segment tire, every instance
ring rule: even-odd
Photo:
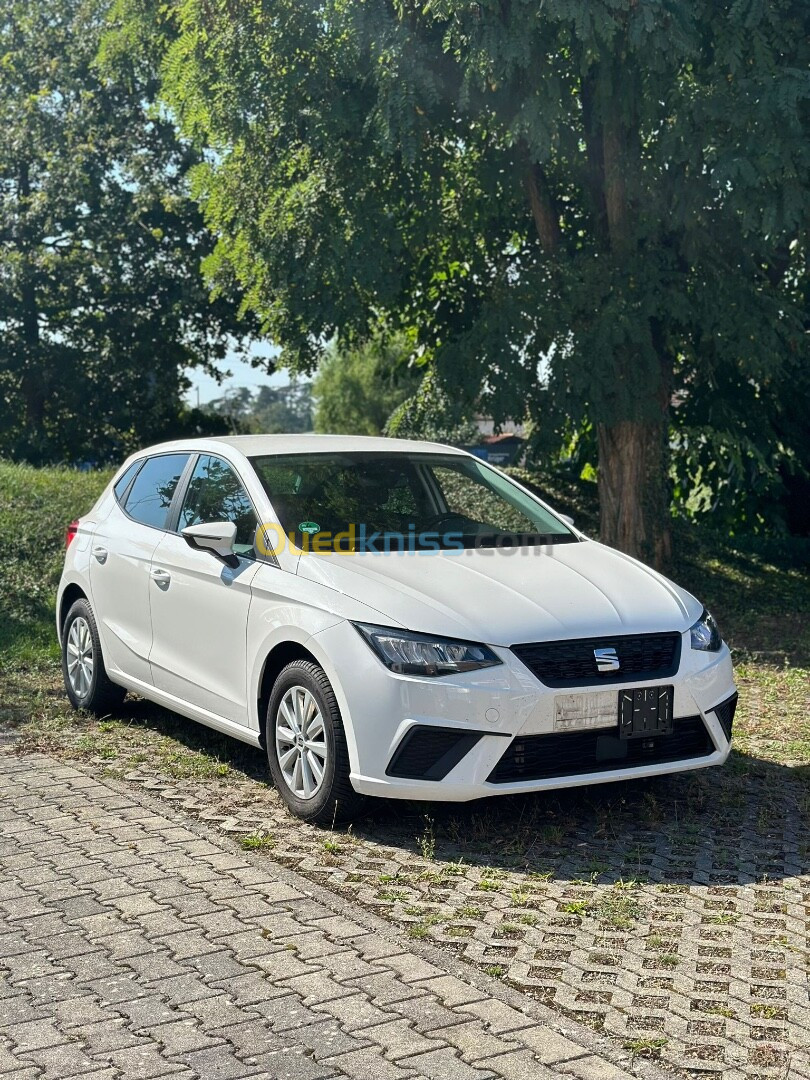
[[[296,660],[286,666],[275,681],[268,704],[265,733],[270,772],[279,794],[293,815],[308,822],[330,825],[351,820],[358,814],[366,800],[353,789],[349,778],[350,768],[345,735],[338,705],[333,689],[323,669],[312,661]]]
[[[106,672],[95,617],[89,602],[85,599],[79,599],[71,607],[64,622],[62,634],[62,669],[67,695],[74,708],[87,710],[97,715],[105,715],[122,703],[127,691],[110,680]]]

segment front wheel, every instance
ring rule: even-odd
[[[88,710],[102,716],[121,703],[126,695],[126,690],[112,682],[107,675],[103,660],[97,626],[92,608],[86,599],[79,599],[72,605],[65,620],[62,632],[62,664],[64,681],[68,697],[74,708]]]
[[[266,744],[270,770],[279,795],[294,815],[309,822],[327,824],[349,820],[359,812],[364,800],[351,786],[348,752],[340,713],[333,689],[323,669],[312,661],[296,660],[287,665],[276,680],[269,701],[266,722]]]

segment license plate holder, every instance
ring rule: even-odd
[[[673,712],[674,686],[668,685],[623,690],[619,692],[619,739],[624,740],[647,738],[671,734],[673,730]]]

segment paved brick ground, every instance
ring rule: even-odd
[[[267,858],[252,858],[165,807],[42,755],[3,756],[0,778],[0,1076],[15,1080],[89,1078],[135,1080],[237,1080],[244,1077],[304,1080],[349,1076],[353,1080],[476,1080],[569,1076],[585,1080],[615,1080],[632,1074],[583,1029],[559,1029],[548,1012],[479,974],[462,979],[454,962],[435,948],[405,945],[393,929],[363,912],[352,918],[345,904]],[[636,1060],[632,1073],[652,1078],[662,1075],[652,1066]]]
[[[422,822],[412,806],[379,802],[353,832],[330,834],[292,820],[263,776],[264,762],[248,776],[233,768],[224,782],[166,777],[155,754],[125,777],[226,832],[271,836],[273,860],[424,937],[482,969],[497,970],[512,984],[576,1022],[608,1035],[617,1047],[632,1046],[659,1056],[660,1064],[689,1077],[722,1076],[724,1080],[810,1080],[810,849],[808,788],[787,770],[772,765],[751,773],[733,765],[684,777],[663,778],[650,785],[609,785],[586,792],[561,793],[556,813],[527,854],[523,815],[532,805],[492,800],[481,809],[432,807]],[[434,855],[423,856],[431,835],[416,835],[440,815],[444,818]]]

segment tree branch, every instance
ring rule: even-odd
[[[531,163],[526,179],[526,184],[533,218],[542,247],[548,254],[554,254],[560,246],[561,232],[559,220],[559,213],[544,170],[540,164]]]
[[[767,277],[772,287],[776,288],[780,285],[788,270],[790,265],[790,247],[789,243],[783,243],[776,248],[768,261]]]
[[[615,103],[611,103],[606,111],[603,134],[604,187],[606,213],[611,246],[618,255],[627,251],[630,239],[629,217],[625,179],[626,160],[625,149],[625,131]]]
[[[581,98],[584,138],[586,150],[586,182],[593,215],[594,229],[597,238],[603,242],[608,240],[607,210],[605,192],[604,147],[602,125],[596,114],[596,90],[597,76],[593,66],[581,80]]]

